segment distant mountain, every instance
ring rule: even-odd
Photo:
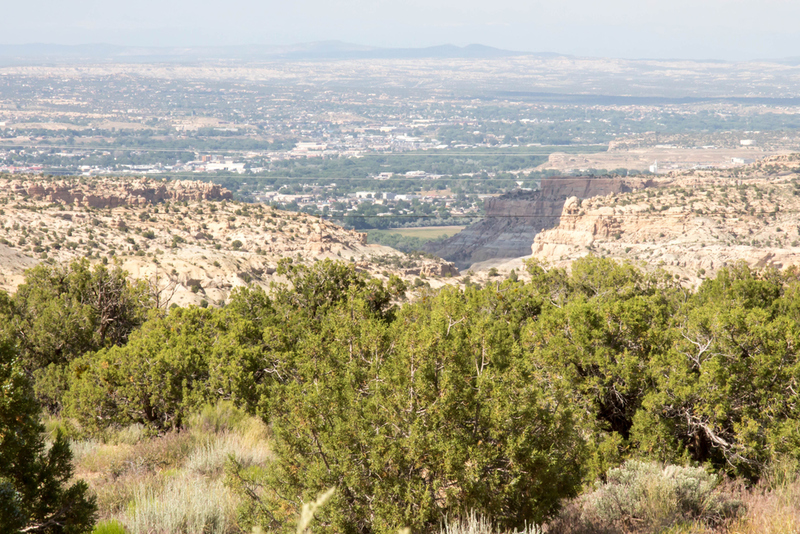
[[[790,66],[800,66],[800,57],[792,57],[782,58],[778,60],[763,60],[769,62],[774,62],[785,65]]]
[[[77,60],[138,62],[143,61],[190,61],[219,59],[264,60],[325,60],[348,59],[413,59],[436,58],[490,58],[529,55],[553,57],[559,55],[550,53],[540,54],[505,50],[479,44],[472,44],[462,47],[449,44],[420,48],[386,48],[365,46],[337,41],[324,41],[284,46],[252,45],[209,47],[140,47],[103,44],[69,45],[39,44],[11,45],[0,45],[0,60],[7,62],[50,61],[73,61]]]

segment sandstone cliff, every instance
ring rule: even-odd
[[[669,177],[664,187],[629,193],[615,193],[583,200],[574,196],[566,201],[557,226],[537,234],[531,246],[534,258],[566,267],[574,259],[590,254],[629,260],[654,267],[663,267],[690,283],[695,283],[722,267],[743,261],[755,268],[771,267],[782,268],[800,264],[800,183],[794,174],[787,174],[779,167],[774,174],[744,179],[721,176],[717,173],[687,173]]]
[[[475,263],[491,259],[520,257],[530,254],[531,243],[539,232],[557,225],[565,202],[569,197],[585,198],[612,193],[619,193],[652,186],[650,182],[637,179],[576,177],[557,177],[542,180],[540,189],[536,191],[514,191],[496,198],[486,200],[484,206],[486,215],[483,220],[466,228],[454,236],[431,247],[427,251],[453,262],[461,269]]]

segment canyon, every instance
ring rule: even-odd
[[[486,199],[484,203],[485,218],[446,240],[432,243],[425,250],[452,262],[462,269],[479,262],[529,255],[534,239],[541,231],[558,226],[566,200],[573,197],[583,199],[602,195],[623,193],[654,186],[653,181],[636,178],[555,177],[543,179],[539,190],[516,190],[494,198]]]
[[[546,265],[568,268],[574,260],[590,254],[633,263],[645,269],[663,269],[688,286],[695,286],[722,268],[743,264],[755,269],[783,269],[800,266],[800,155],[774,155],[751,164],[734,168],[676,171],[638,179],[614,177],[556,177],[543,180],[539,191],[516,191],[485,201],[486,218],[438,245],[433,251],[473,274],[493,269],[502,275],[514,270],[519,273],[530,259]]]
[[[649,268],[662,268],[688,284],[695,285],[723,268],[742,263],[756,269],[772,268],[781,269],[800,265],[800,181],[797,174],[784,166],[778,172],[753,174],[745,178],[733,178],[718,172],[677,173],[659,180],[658,187],[636,192],[610,194],[587,199],[572,197],[566,201],[557,225],[538,234],[531,245],[532,258],[552,265],[567,266],[575,259],[590,254],[633,262]]]

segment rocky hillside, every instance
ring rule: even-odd
[[[199,182],[117,178],[60,180],[37,178],[19,179],[0,175],[0,287],[11,292],[23,279],[23,271],[41,262],[61,263],[85,257],[94,262],[118,262],[135,278],[146,280],[168,301],[180,304],[217,304],[225,301],[233,288],[252,282],[265,286],[274,279],[277,262],[286,256],[305,262],[328,258],[355,262],[361,268],[379,277],[397,274],[411,281],[422,275],[434,287],[459,274],[454,266],[444,261],[410,256],[387,247],[366,244],[366,234],[351,231],[312,216],[276,210],[260,204],[245,204],[232,201],[230,192],[216,185]]]
[[[459,233],[443,242],[437,242],[428,251],[455,263],[461,269],[474,263],[499,258],[513,258],[530,254],[531,243],[539,232],[557,225],[565,202],[570,197],[585,198],[612,193],[620,193],[652,186],[651,182],[638,179],[575,177],[557,177],[543,180],[538,191],[514,191],[493,199],[485,200],[485,219],[466,228]]]
[[[576,258],[592,253],[603,256],[638,261],[654,266],[661,266],[681,277],[688,283],[695,283],[720,268],[742,260],[755,267],[773,266],[779,268],[800,264],[800,166],[796,157],[781,156],[760,162],[735,173],[696,171],[670,175],[659,179],[658,187],[631,192],[619,192],[587,199],[574,196],[566,200],[558,225],[537,235],[533,241],[532,252],[535,258],[564,266]]]

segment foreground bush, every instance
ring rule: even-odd
[[[32,394],[30,383],[21,371],[15,348],[0,341],[0,530],[4,533],[78,534],[91,531],[96,509],[94,498],[88,495],[88,487],[84,481],[73,481],[72,458],[67,440],[59,433],[49,450],[45,449],[44,427],[39,420],[41,409]]]
[[[160,430],[181,427],[190,412],[210,401],[221,399],[252,400],[258,383],[252,373],[246,373],[258,353],[261,335],[251,322],[225,310],[194,308],[175,308],[165,317],[155,315],[133,334],[126,345],[89,353],[73,362],[71,368],[71,387],[66,396],[67,413],[90,429],[101,430],[113,425],[147,424]]]
[[[552,525],[553,531],[561,533],[630,532],[661,532],[672,527],[694,523],[713,526],[733,517],[740,508],[740,503],[724,493],[717,491],[718,478],[702,469],[630,460],[618,468],[609,470],[606,482],[593,491],[582,496],[563,511],[560,518]]]
[[[66,370],[70,362],[89,351],[126,344],[130,333],[140,326],[145,319],[147,310],[152,304],[144,282],[132,283],[127,279],[127,274],[118,265],[111,268],[100,265],[91,266],[86,259],[63,266],[39,265],[25,272],[25,281],[10,299],[0,298],[0,314],[4,315],[2,327],[18,340],[21,361],[26,371],[36,376],[35,387],[37,397],[50,412],[58,412],[62,407],[62,395],[68,386]]]
[[[318,528],[331,532],[361,533],[394,532],[406,526],[417,532],[436,532],[443,517],[463,515],[471,511],[496,519],[499,528],[510,529],[541,521],[555,511],[561,498],[575,494],[581,480],[582,442],[570,407],[558,390],[542,386],[536,366],[517,349],[519,323],[493,320],[498,311],[491,292],[445,290],[429,300],[394,309],[387,289],[344,266],[324,263],[310,268],[296,267],[289,275],[294,288],[276,292],[275,306],[286,319],[280,331],[270,332],[265,365],[276,377],[261,409],[268,415],[275,437],[276,459],[260,481],[255,469],[235,471],[232,477],[244,495],[257,496],[256,521],[271,530],[286,529],[298,512],[297,503],[307,502],[329,487],[337,488],[331,502],[320,512]]]
[[[723,269],[694,292],[682,287],[664,272],[643,272],[632,265],[591,257],[573,263],[571,271],[529,264],[532,282],[494,281],[483,288],[429,290],[400,308],[405,285],[396,278],[383,284],[346,263],[325,261],[308,265],[284,260],[277,270],[288,282],[269,293],[252,287],[238,292],[224,309],[175,308],[167,315],[155,314],[126,340],[70,359],[53,381],[66,380],[66,413],[76,418],[81,429],[100,438],[120,426],[168,434],[194,424],[190,415],[209,403],[218,407],[202,416],[202,426],[217,432],[236,409],[259,415],[273,433],[275,462],[267,467],[246,458],[226,471],[246,504],[242,519],[274,530],[287,529],[303,504],[331,486],[337,489],[330,506],[321,512],[318,529],[363,534],[382,533],[409,526],[420,532],[436,532],[443,517],[462,517],[472,509],[505,530],[545,521],[557,513],[561,500],[631,457],[676,464],[688,462],[755,483],[776,456],[800,457],[800,408],[796,385],[800,379],[800,277],[796,272],[754,271],[742,265]],[[205,446],[191,457],[194,473],[218,474],[232,442],[222,441]]]

